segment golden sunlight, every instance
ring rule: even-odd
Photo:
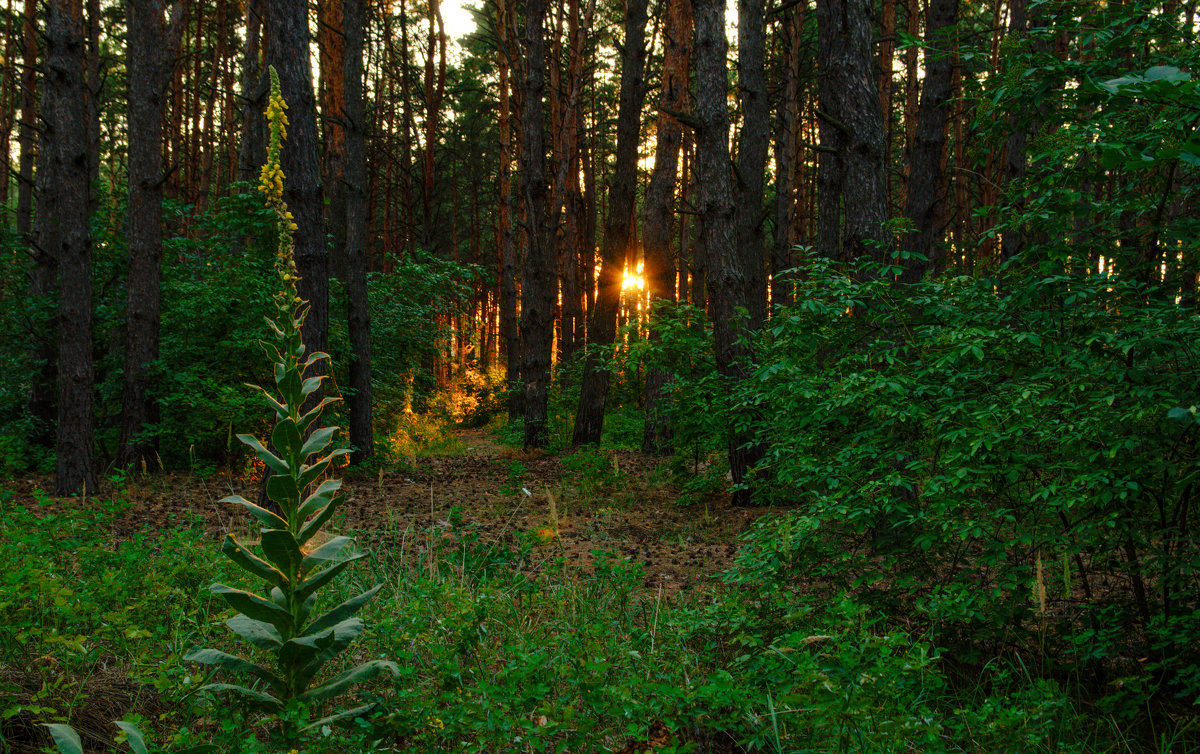
[[[636,265],[635,271],[631,272],[628,268],[624,272],[621,286],[622,292],[637,291],[641,291],[645,289],[645,283],[643,275],[643,261],[638,261]]]

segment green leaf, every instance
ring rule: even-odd
[[[238,543],[231,534],[227,534],[221,549],[224,554],[245,570],[271,583],[281,587],[286,586],[288,582],[287,577],[269,563],[260,558],[247,548]]]
[[[297,423],[298,428],[302,433],[307,431],[308,427],[319,418],[325,407],[329,404],[336,402],[341,399],[335,397],[328,397],[323,399],[320,403],[301,417]]]
[[[262,621],[256,620],[240,613],[225,621],[225,625],[236,634],[245,639],[257,648],[270,651],[276,650],[282,646],[283,640],[278,630],[272,624]]]
[[[334,607],[316,619],[304,629],[302,635],[309,636],[323,631],[336,625],[347,618],[351,617],[381,589],[381,585],[377,585],[371,589]]]
[[[270,694],[234,684],[218,683],[214,684],[208,684],[201,689],[214,692],[225,692],[238,694],[264,707],[273,712],[278,712],[282,710],[284,705],[280,700]]]
[[[299,507],[297,514],[300,520],[306,519],[327,503],[342,486],[342,481],[334,479],[327,479],[322,482],[313,493],[308,496]]]
[[[310,655],[310,659],[295,676],[298,690],[306,688],[322,667],[343,652],[364,630],[365,625],[361,619],[355,617],[343,621],[314,639],[313,647],[316,651],[315,656]],[[304,642],[303,638],[298,641]]]
[[[238,495],[232,495],[221,499],[217,502],[226,503],[231,503],[239,505],[245,508],[263,524],[272,528],[287,528],[287,521],[272,512],[253,503]]]
[[[319,589],[327,584],[351,563],[366,556],[366,553],[359,553],[335,564],[313,575],[301,583],[296,592],[297,599],[305,600]]]
[[[302,526],[298,539],[302,544],[308,542],[320,529],[329,519],[340,505],[345,500],[344,496],[340,495],[336,497],[310,520]]]
[[[310,455],[321,451],[328,446],[333,436],[337,432],[337,427],[326,427],[315,430],[304,444],[300,452],[301,457],[307,458]]]
[[[261,545],[264,554],[289,580],[295,578],[301,563],[304,559],[296,539],[291,532],[285,529],[270,529],[262,532]],[[286,584],[279,584],[281,588]]]
[[[309,703],[324,700],[340,695],[353,685],[367,681],[385,670],[394,676],[399,676],[399,669],[394,662],[381,660],[372,660],[349,670],[322,685],[307,691],[297,697],[300,702]]]
[[[304,730],[314,730],[326,725],[331,725],[342,720],[368,714],[375,709],[378,705],[373,703],[338,712],[305,726]]]
[[[251,618],[269,623],[273,626],[282,634],[288,633],[292,625],[292,617],[290,613],[273,602],[252,593],[217,583],[210,586],[210,591],[222,597],[230,606]]]
[[[249,384],[250,387],[260,392],[266,399],[271,408],[275,411],[277,418],[281,420],[289,416],[288,407],[281,403],[267,390],[257,385]]]
[[[272,433],[272,445],[285,456],[295,456],[303,445],[303,438],[294,421],[290,418],[279,420]]]
[[[85,754],[78,734],[69,725],[59,724],[42,724],[48,729],[55,744],[62,754]]]
[[[269,670],[261,666],[237,656],[215,649],[196,649],[185,655],[183,659],[187,661],[216,666],[229,671],[251,675],[267,682],[275,691],[280,691],[283,686],[283,682]]]
[[[266,484],[268,497],[287,510],[293,507],[299,497],[299,489],[294,479],[289,475],[276,474],[269,477]],[[287,528],[286,521],[283,526],[278,528]]]
[[[253,436],[248,434],[238,434],[237,437],[242,443],[250,447],[261,460],[270,468],[279,474],[286,474],[290,471],[287,462],[273,453],[261,444],[259,440]]]
[[[131,749],[137,754],[149,754],[145,741],[144,736],[138,727],[131,723],[123,721],[114,721],[114,724],[126,734],[126,741]]]
[[[329,562],[339,559],[338,557],[345,548],[354,542],[351,538],[344,536],[336,536],[315,549],[304,558],[301,567],[301,572],[306,573]]]
[[[1148,68],[1144,77],[1148,81],[1156,81],[1160,80],[1171,81],[1188,81],[1192,77],[1187,73],[1174,66],[1169,66],[1161,65]]]
[[[302,382],[300,391],[302,399],[305,398],[320,388],[321,383],[325,376],[314,376],[316,377],[307,378]]]

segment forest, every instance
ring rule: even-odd
[[[453,0],[3,0],[0,90],[0,524],[0,752],[334,753],[341,752],[1200,752],[1200,23],[1192,0]]]

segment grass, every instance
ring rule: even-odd
[[[954,688],[947,682],[935,650],[849,601],[798,607],[775,593],[728,589],[701,598],[669,597],[642,589],[639,567],[597,552],[597,568],[587,573],[519,538],[511,546],[485,541],[469,528],[454,524],[425,532],[397,532],[401,547],[380,548],[339,587],[345,595],[378,582],[386,588],[364,617],[372,629],[354,655],[393,657],[403,669],[399,681],[373,684],[366,695],[380,704],[372,716],[313,740],[307,751],[607,751],[647,737],[654,726],[669,731],[675,751],[1023,751],[1135,751],[1155,748],[1126,739],[1120,727],[1087,717],[1062,687],[1024,674],[1018,664],[997,664],[971,689]],[[0,542],[10,562],[3,575],[0,675],[0,729],[13,752],[37,751],[36,722],[67,721],[100,737],[112,717],[148,719],[159,740],[212,741],[226,751],[265,751],[266,732],[250,711],[192,692],[204,677],[180,658],[191,646],[228,643],[220,605],[207,595],[207,583],[237,577],[215,555],[216,543],[188,526],[137,533],[121,542],[110,539],[121,501],[19,501],[5,492]],[[1156,739],[1176,750],[1190,739],[1182,723],[1179,730],[1160,731]],[[530,577],[533,558],[551,558]]]

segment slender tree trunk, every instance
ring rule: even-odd
[[[634,217],[636,194],[636,174],[642,104],[644,99],[645,32],[647,23],[647,0],[629,0],[626,5],[622,54],[622,69],[617,119],[617,142],[614,172],[609,188],[609,209],[605,224],[596,306],[587,334],[587,348],[579,402],[572,439],[574,445],[600,443],[610,376],[604,364],[603,348],[614,342],[622,279],[622,263],[634,240]]]
[[[896,28],[896,0],[883,0],[881,19],[878,66],[878,87],[880,102],[880,110],[883,116],[885,125],[884,142],[884,164],[890,169],[884,174],[889,201],[891,197],[891,152],[894,118],[892,110],[892,91]]]
[[[1011,192],[1023,182],[1027,174],[1027,151],[1028,133],[1023,125],[1019,114],[1009,114],[1008,121],[1010,132],[1005,144],[1003,172],[1004,189]],[[1012,0],[1009,13],[1009,34],[1018,38],[1025,35],[1028,27],[1027,0]],[[1018,228],[1002,233],[1001,246],[1001,255],[1003,262],[1011,259],[1021,253],[1025,245],[1025,235]],[[1024,199],[1010,193],[1012,213],[1020,214],[1024,207]]]
[[[295,260],[300,279],[297,292],[310,306],[303,327],[303,338],[309,353],[327,351],[329,316],[328,285],[328,255],[324,222],[322,192],[318,156],[318,140],[311,67],[308,54],[310,37],[308,22],[307,3],[302,0],[270,0],[266,22],[270,42],[269,59],[279,75],[283,97],[288,104],[288,137],[281,154],[281,164],[285,177],[284,199],[293,215],[298,228],[295,234]],[[321,400],[322,391],[318,390],[309,396],[306,406],[311,407]]]
[[[694,4],[695,16],[697,177],[699,181],[705,245],[710,265],[709,285],[716,362],[719,373],[730,382],[746,379],[752,354],[746,340],[748,332],[745,316],[738,311],[746,306],[747,288],[736,241],[728,134],[729,115],[727,106],[725,17],[723,0],[697,0]],[[748,502],[752,495],[748,472],[762,458],[762,450],[744,433],[731,429],[728,434],[728,453],[733,481],[738,487],[732,498],[736,504]]]
[[[51,123],[47,122],[38,130],[38,101],[35,97],[38,43],[36,0],[27,0],[25,19],[25,76],[20,173],[28,178],[21,183],[24,194],[18,196],[18,228],[29,241],[34,263],[29,277],[28,298],[33,304],[35,337],[30,356],[34,367],[28,409],[35,423],[31,441],[42,448],[52,448],[55,442],[57,377],[57,318],[50,313],[55,304],[58,285],[58,264],[59,228],[57,220],[57,196],[52,182],[56,178],[51,169]],[[37,197],[37,214],[33,215],[33,194]],[[33,169],[36,152],[38,166],[35,179]],[[42,97],[46,93],[43,82]]]
[[[800,119],[800,75],[802,34],[806,8],[802,3],[787,10],[783,20],[783,35],[782,94],[777,112],[775,150],[776,178],[774,233],[771,260],[771,304],[779,305],[785,304],[790,296],[789,284],[782,272],[792,267],[792,250],[796,243],[796,217],[799,207],[797,192],[799,160],[798,148]]]
[[[644,274],[651,307],[657,301],[668,301],[674,298],[674,266],[671,250],[677,174],[683,131],[681,122],[668,112],[683,113],[688,107],[688,80],[690,64],[692,33],[691,0],[669,0],[664,37],[664,54],[661,98],[657,125],[654,168],[646,193],[643,228]],[[651,368],[646,376],[645,417],[642,448],[646,453],[663,453],[670,450],[672,436],[670,423],[665,411],[664,387],[669,377],[667,369]],[[662,328],[651,319],[650,344],[661,344]]]
[[[757,330],[766,318],[766,279],[764,262],[763,201],[766,163],[770,139],[770,123],[765,71],[765,0],[738,0],[738,88],[744,121],[739,134],[735,190],[735,236],[743,258],[750,329]]]
[[[548,391],[553,334],[554,280],[553,248],[549,237],[543,118],[545,55],[545,0],[528,0],[526,4],[525,47],[525,74],[522,89],[521,147],[519,173],[520,190],[524,200],[526,225],[520,325],[521,353],[521,378],[524,384],[524,447],[539,448],[548,445]]]
[[[429,30],[425,66],[424,94],[425,106],[425,142],[422,157],[422,217],[423,223],[422,244],[426,251],[435,251],[437,219],[435,215],[435,149],[440,118],[441,103],[445,93],[447,41],[440,6],[440,0],[427,0]],[[437,55],[437,65],[435,74],[435,51]]]
[[[141,434],[158,420],[156,406],[150,396],[152,364],[158,357],[160,321],[160,267],[162,252],[162,128],[166,88],[178,46],[182,2],[174,2],[170,24],[165,16],[165,0],[127,0],[128,38],[126,60],[128,75],[129,202],[127,226],[129,265],[121,426],[117,464],[126,468],[151,460],[155,443]]]
[[[513,225],[513,201],[511,177],[512,156],[511,137],[512,110],[509,93],[511,68],[509,62],[509,13],[506,0],[498,0],[497,26],[500,43],[497,52],[499,109],[498,116],[499,146],[498,217],[499,265],[500,339],[505,353],[508,394],[507,409],[511,420],[523,414],[523,390],[517,388],[520,378],[520,343],[518,331],[515,256],[515,239]]]
[[[871,4],[869,0],[819,0],[817,4],[820,128],[822,150],[820,165],[820,211],[818,245],[823,254],[840,260],[852,266],[862,260],[880,263],[888,261],[890,252],[884,227],[889,215],[884,176],[883,151],[883,125],[876,82],[871,65]]]
[[[89,220],[89,183],[87,87],[84,76],[85,52],[84,24],[79,0],[50,0],[47,5],[46,51],[43,108],[49,150],[42,168],[51,175],[47,188],[54,195],[52,223],[57,226],[57,247],[52,250],[58,260],[60,280],[59,315],[57,423],[55,490],[58,495],[70,495],[98,489],[93,456],[93,391],[91,251]]]
[[[18,180],[16,216],[16,230],[23,240],[29,240],[32,228],[33,192],[34,186],[33,171],[36,140],[37,106],[37,70],[38,38],[36,26],[36,0],[25,0],[25,9],[22,20],[22,32],[21,117],[18,134]]]
[[[365,156],[366,128],[363,89],[363,67],[366,0],[344,0],[345,64],[345,203],[346,226],[345,239],[345,263],[347,279],[347,313],[351,352],[349,368],[350,395],[349,400],[349,439],[354,448],[352,461],[359,464],[374,455],[372,409],[370,323],[367,284],[367,211],[366,190],[367,176]]]
[[[922,90],[913,148],[909,164],[909,176],[905,213],[911,222],[911,229],[904,238],[905,249],[914,256],[905,262],[902,278],[905,282],[918,282],[926,271],[938,269],[941,251],[942,223],[946,198],[944,168],[946,149],[947,102],[951,94],[956,57],[954,33],[957,20],[958,0],[930,0],[926,29],[926,74]]]
[[[347,277],[346,261],[347,243],[346,150],[346,132],[344,119],[346,114],[346,54],[345,45],[344,0],[321,0],[318,6],[319,23],[318,40],[320,71],[319,93],[322,129],[322,183],[325,191],[326,221],[332,244],[331,266],[333,276],[345,281]]]
[[[241,82],[242,98],[240,147],[238,157],[238,180],[254,183],[266,153],[265,120],[264,116],[267,82],[260,60],[262,45],[262,32],[265,10],[263,5],[266,0],[247,0],[245,4],[245,43]]]

